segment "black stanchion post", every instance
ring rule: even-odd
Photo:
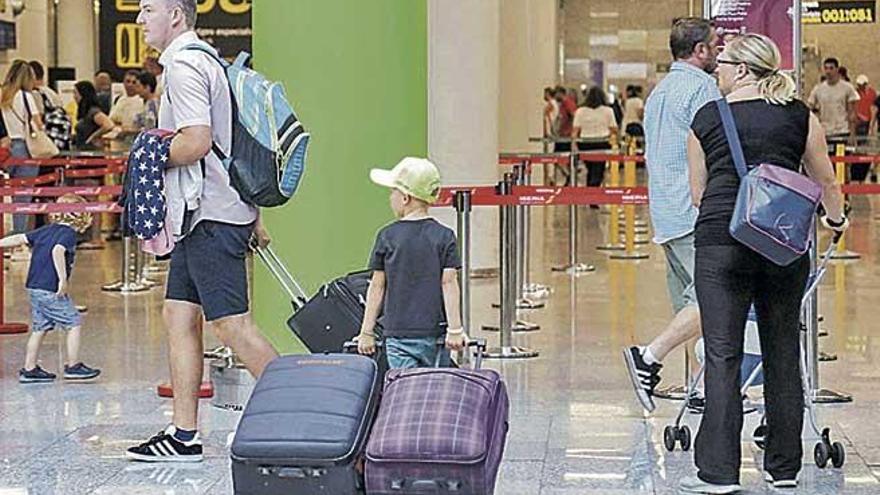
[[[552,267],[552,271],[561,272],[565,272],[570,275],[578,275],[595,271],[595,266],[577,262],[578,240],[578,205],[573,204],[569,206],[569,260],[567,265],[564,265]],[[569,168],[570,184],[573,187],[577,187],[578,169],[578,153],[573,151],[570,156]]]
[[[511,205],[500,205],[499,210],[499,246],[500,268],[499,296],[501,303],[499,310],[499,347],[487,349],[484,353],[485,358],[504,359],[538,357],[538,352],[530,349],[513,346],[512,341],[512,335],[516,311],[516,297],[518,291],[514,284],[515,278],[515,254],[513,233],[515,229],[515,207]],[[499,183],[499,194],[503,196],[511,196],[514,179],[511,174],[505,174],[505,180]]]

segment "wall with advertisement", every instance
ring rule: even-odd
[[[101,0],[99,44],[99,66],[119,79],[126,70],[141,68],[150,51],[149,47],[144,43],[142,29],[136,22],[139,9],[139,0]],[[224,57],[233,58],[241,51],[251,51],[252,28],[251,23],[251,0],[198,0],[198,17],[196,30],[201,37],[216,47]]]

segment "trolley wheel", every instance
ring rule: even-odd
[[[691,445],[691,431],[687,425],[683,425],[678,432],[678,439],[680,443],[681,449],[686,452],[690,449]]]
[[[820,442],[815,445],[814,451],[814,459],[815,463],[819,468],[823,469],[826,467],[829,460],[831,456],[831,450],[828,445],[824,442]]]
[[[667,451],[671,452],[675,450],[676,442],[678,435],[678,428],[670,425],[669,425],[664,428],[664,445]]]
[[[837,468],[841,468],[844,464],[846,459],[845,449],[843,445],[839,442],[833,442],[831,450],[831,459],[833,467]]]
[[[758,426],[755,430],[753,434],[754,441],[756,445],[759,449],[765,449],[766,443],[767,426],[762,424]]]

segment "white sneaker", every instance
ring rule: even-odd
[[[742,486],[738,484],[722,485],[709,483],[702,480],[695,476],[683,478],[680,482],[679,486],[680,492],[689,493],[717,495],[724,495],[736,493],[742,490]]]
[[[798,484],[797,479],[775,480],[772,476],[768,471],[764,471],[764,480],[769,483],[771,483],[774,488],[796,488]]]

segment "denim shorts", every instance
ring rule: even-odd
[[[385,342],[388,365],[390,369],[405,368],[432,368],[437,366],[438,352],[441,352],[439,366],[449,366],[449,360],[448,351],[444,348],[440,348],[437,344],[437,338],[433,337],[419,338],[398,338],[388,337]]]
[[[246,257],[250,238],[253,230],[253,225],[235,225],[210,221],[200,221],[185,238],[177,242],[171,255],[166,291],[166,299],[189,302],[201,306],[206,322],[247,313],[249,309]]]
[[[683,237],[671,240],[662,244],[667,261],[667,284],[674,311],[676,314],[686,307],[697,303],[694,280],[695,264],[695,257],[694,234],[692,233]]]
[[[54,330],[57,326],[63,329],[68,330],[81,325],[81,317],[69,295],[59,298],[55,292],[38,289],[27,289],[30,298],[32,317],[32,331],[37,332],[45,332]]]

